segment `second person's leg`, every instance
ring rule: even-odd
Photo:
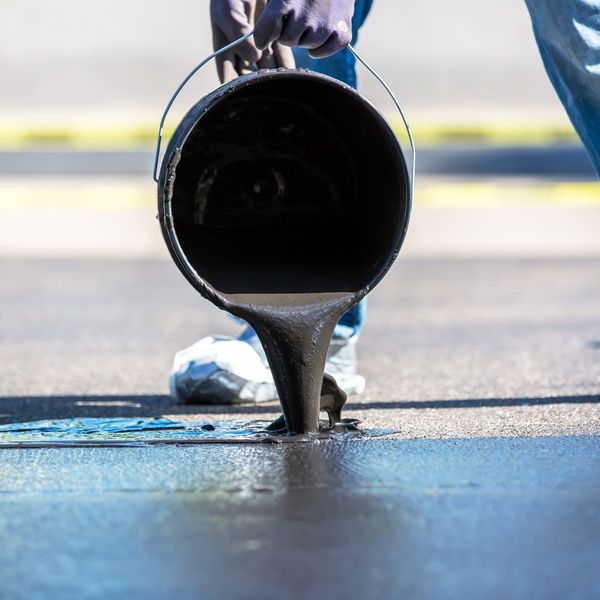
[[[180,401],[203,403],[217,402],[221,403],[258,402],[276,399],[276,391],[262,347],[254,331],[248,326],[238,339],[226,336],[210,336],[179,352],[175,357],[170,380],[171,394]],[[327,358],[326,372],[335,377],[338,384],[348,394],[359,393],[364,389],[365,381],[357,372],[356,343],[365,320],[367,302],[363,300],[344,315],[336,326]],[[305,68],[331,76],[351,86],[356,87],[355,59],[349,50],[344,50],[329,58],[313,60],[304,49],[295,49],[294,53],[298,67]],[[353,22],[353,44],[370,10],[373,0],[356,0]]]
[[[534,32],[546,70],[572,122],[588,151],[596,170],[600,175],[600,0],[571,0],[565,1],[535,0],[526,0],[532,20]]]

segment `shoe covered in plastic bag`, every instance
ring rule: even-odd
[[[175,355],[170,381],[171,395],[179,401],[188,403],[217,404],[259,403],[277,400],[278,396],[271,372],[262,345],[253,330],[248,328],[238,339],[226,336],[209,336],[186,348]],[[349,395],[363,392],[366,379],[357,373],[356,344],[358,336],[349,339],[339,338],[333,339],[328,352],[325,371],[334,377],[337,384]]]
[[[245,341],[226,336],[209,336],[182,350],[175,355],[172,371],[170,377],[170,394],[179,401],[206,404],[232,404],[250,402],[264,402],[272,400],[277,397],[274,382],[270,371],[254,348]]]

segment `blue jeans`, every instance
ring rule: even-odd
[[[600,175],[600,0],[525,0],[531,15],[535,35],[546,70],[573,124],[589,153],[596,170]],[[332,76],[356,88],[355,58],[347,49],[329,58],[317,60],[311,58],[306,50],[297,48],[294,51],[297,66]],[[363,327],[366,314],[366,305],[364,300],[344,315],[336,328],[335,336],[348,337],[358,334]],[[353,21],[353,44],[372,6],[373,0],[356,0],[355,13]]]
[[[297,66],[328,75],[356,88],[357,84],[355,57],[347,50],[343,50],[331,57],[323,59],[314,59],[310,57],[307,50],[295,47],[294,54]],[[341,338],[346,339],[358,335],[362,329],[366,316],[366,299],[362,301],[349,310],[340,320],[334,332],[334,338]],[[353,21],[353,37],[352,44],[356,43],[359,29],[364,23],[374,0],[356,0]]]
[[[600,0],[525,0],[531,16],[535,35],[546,70],[574,126],[590,155],[596,171],[600,174]]]
[[[331,76],[355,88],[357,84],[356,71],[356,58],[347,50],[341,51],[331,57],[323,59],[314,59],[309,56],[307,49],[293,48],[297,67],[310,69],[310,70]],[[340,339],[348,339],[358,335],[363,328],[366,316],[366,298],[345,313],[336,326],[333,337]],[[353,21],[353,35],[352,44],[356,42],[359,29],[363,24],[371,8],[373,0],[356,0]],[[245,339],[249,336],[255,335],[253,329],[247,328],[240,339]]]

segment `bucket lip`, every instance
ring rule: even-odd
[[[199,100],[191,107],[178,124],[168,143],[162,160],[157,187],[158,197],[158,218],[163,236],[171,256],[188,281],[205,297],[221,308],[229,309],[236,305],[226,295],[215,288],[202,278],[191,264],[182,248],[175,230],[171,205],[173,188],[176,177],[176,172],[183,148],[193,130],[208,111],[236,90],[246,88],[269,80],[285,78],[310,79],[343,89],[347,93],[355,97],[390,134],[387,141],[395,146],[399,159],[399,166],[402,170],[405,192],[404,213],[394,236],[394,244],[375,276],[359,290],[353,292],[358,300],[367,295],[385,276],[397,258],[406,237],[413,202],[410,175],[404,151],[390,124],[369,99],[365,98],[360,92],[343,82],[330,76],[303,68],[290,69],[281,67],[274,69],[262,69],[239,77],[223,84]]]

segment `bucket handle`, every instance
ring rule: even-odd
[[[160,121],[154,160],[153,175],[154,181],[158,183],[158,170],[160,154],[164,125],[168,114],[172,106],[179,94],[189,81],[202,67],[213,59],[222,54],[235,47],[253,35],[253,31],[251,31],[233,42],[215,51],[192,69],[179,85],[171,97],[165,108]]]
[[[235,47],[253,35],[252,30],[235,41],[215,51],[192,69],[178,86],[167,104],[160,121],[154,158],[153,175],[154,182],[159,182],[158,171],[164,124],[171,108],[179,94],[193,76],[205,65],[211,60]],[[412,195],[414,193],[415,168],[416,160],[416,149],[410,126],[402,108],[397,98],[392,90],[379,74],[358,54],[352,45],[348,45],[348,49],[353,55],[375,78],[383,87],[393,102],[400,115],[407,134],[412,154],[410,186]]]

